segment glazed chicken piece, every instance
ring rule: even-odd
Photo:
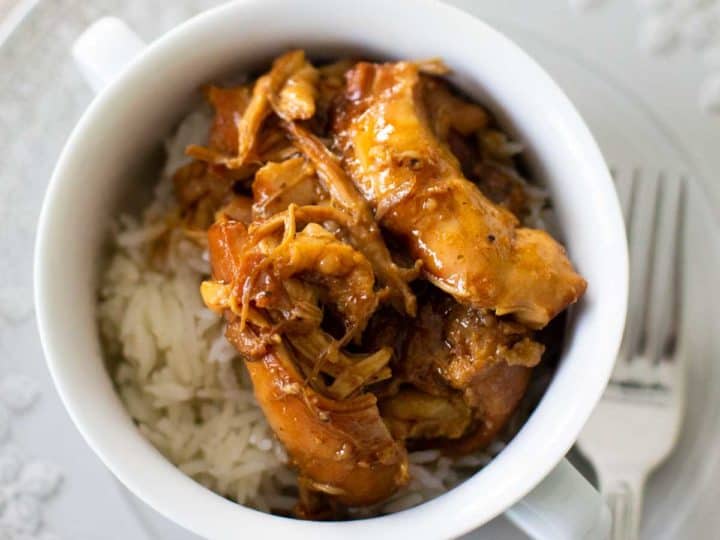
[[[281,118],[287,121],[310,119],[315,114],[318,91],[317,87],[319,76],[318,70],[305,60],[303,65],[287,79],[277,96],[271,94],[273,109]]]
[[[202,296],[210,307],[224,312],[228,321],[226,336],[244,357],[258,401],[272,427],[299,471],[302,485],[346,505],[367,505],[383,500],[407,481],[407,458],[404,448],[393,439],[380,417],[374,395],[362,391],[361,386],[384,369],[391,355],[390,349],[382,349],[361,359],[339,353],[339,347],[327,349],[332,340],[318,329],[322,314],[302,306],[322,295],[344,316],[348,336],[361,332],[377,304],[372,267],[365,257],[313,222],[320,217],[311,210],[295,209],[293,204],[284,214],[248,227],[239,222],[220,219],[208,232],[213,281],[203,283]],[[329,388],[316,374],[321,371],[336,376]],[[315,366],[301,366],[302,351],[310,354],[304,362],[314,362]],[[297,233],[295,217],[309,224]]]
[[[474,425],[457,441],[447,442],[443,445],[459,453],[467,453],[487,446],[507,423],[525,394],[530,379],[531,369],[540,362],[545,347],[533,339],[532,332],[522,325],[512,321],[499,319],[487,310],[480,310],[458,303],[450,297],[438,295],[427,303],[408,345],[408,356],[412,363],[419,364],[421,355],[429,346],[428,338],[435,340],[435,327],[441,328],[439,346],[432,358],[432,366],[445,383],[461,393],[464,402],[473,412]]]
[[[227,88],[210,86],[205,89],[205,98],[215,111],[209,135],[209,147],[229,155],[236,151],[238,140],[238,133],[237,126],[242,114],[246,111],[252,95],[252,88],[247,85],[237,87]]]
[[[207,98],[214,107],[216,112],[210,136],[210,147],[191,145],[187,150],[188,155],[199,160],[233,169],[241,168],[247,165],[252,159],[263,125],[273,111],[282,119],[289,120],[310,118],[315,113],[315,106],[317,74],[315,69],[306,59],[303,50],[295,50],[284,54],[275,60],[270,71],[257,79],[252,87],[252,91],[247,87],[224,89],[211,87],[207,93]]]
[[[476,186],[464,177],[457,159],[433,131],[423,100],[421,80],[417,65],[405,62],[392,64],[359,63],[347,74],[347,88],[334,125],[336,143],[343,156],[345,165],[357,187],[371,204],[381,225],[404,241],[412,256],[421,260],[426,278],[461,302],[502,315],[508,314],[528,326],[540,328],[584,293],[586,283],[573,269],[562,247],[544,231],[521,228],[514,214],[490,202]]]
[[[209,227],[207,239],[213,277],[200,286],[204,302],[227,319],[226,337],[243,356],[260,406],[299,474],[300,500],[296,515],[313,518],[338,516],[339,505],[364,506],[385,500],[409,480],[406,448],[441,448],[450,453],[467,453],[485,447],[497,437],[517,408],[544,349],[532,334],[583,293],[586,284],[573,270],[562,247],[543,232],[520,227],[519,220],[529,208],[527,190],[514,171],[511,147],[483,108],[460,97],[439,77],[447,68],[437,60],[382,65],[344,61],[316,68],[297,50],[277,58],[271,69],[253,83],[231,88],[209,87],[204,91],[215,112],[207,147],[192,146],[186,151],[195,161],[179,170],[173,181],[183,218],[199,230]],[[422,271],[429,284],[409,285]]]
[[[433,444],[460,453],[467,453],[484,447],[494,439],[513,414],[526,390],[532,368],[540,362],[544,349],[543,345],[533,340],[531,331],[518,323],[499,319],[486,310],[479,310],[458,303],[450,297],[441,293],[433,293],[422,299],[418,320],[412,322],[399,359],[393,366],[393,381],[401,389],[381,395],[380,410],[394,437],[401,439],[438,439]]]

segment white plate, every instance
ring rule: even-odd
[[[31,456],[54,462],[64,471],[65,481],[58,495],[47,503],[44,513],[48,528],[62,538],[101,538],[111,540],[153,538],[177,539],[196,538],[156,514],[121,489],[84,444],[63,411],[46,372],[30,311],[30,264],[34,222],[53,163],[67,134],[91,98],[68,56],[69,44],[84,26],[100,15],[111,13],[127,19],[146,38],[152,37],[201,9],[218,3],[212,0],[177,0],[167,3],[151,17],[146,17],[147,3],[142,0],[98,0],[89,4],[78,0],[40,1],[0,49],[0,139],[6,144],[0,166],[0,214],[16,226],[0,228],[0,342],[0,374],[16,370],[38,379],[44,395],[33,411],[13,421],[13,437]],[[684,339],[691,360],[688,414],[681,444],[673,458],[652,477],[648,490],[644,538],[707,538],[720,527],[720,515],[713,506],[720,497],[720,469],[718,465],[720,441],[720,373],[712,359],[720,350],[720,336],[713,332],[713,321],[718,320],[718,290],[711,286],[720,266],[717,224],[705,204],[699,184],[692,185],[686,277],[689,286]],[[569,93],[589,122],[607,156],[620,165],[640,165],[693,174],[694,168],[674,138],[673,128],[660,125],[639,100],[585,60],[574,58],[573,53],[536,38],[525,30],[497,23],[539,60]],[[469,536],[473,538],[513,540],[525,537],[501,518]]]

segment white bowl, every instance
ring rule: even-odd
[[[149,46],[93,102],[68,140],[46,194],[37,238],[35,269],[37,315],[47,361],[60,395],[79,430],[108,467],[139,497],[171,519],[204,536],[214,538],[296,535],[318,538],[401,537],[434,538],[455,536],[481,525],[515,504],[551,472],[574,442],[602,392],[611,370],[623,328],[627,289],[627,263],[624,227],[610,176],[592,136],[569,100],[544,71],[507,38],[463,12],[428,0],[368,0],[360,2],[257,0],[229,3],[190,20]],[[314,57],[339,57],[349,54],[391,59],[441,57],[453,69],[452,81],[470,95],[487,104],[511,133],[526,145],[535,176],[543,180],[550,191],[571,259],[590,286],[575,312],[563,357],[550,387],[521,431],[498,457],[465,483],[426,504],[397,514],[355,522],[315,523],[272,516],[239,506],[211,492],[181,473],[141,436],[117,396],[103,362],[96,319],[97,284],[101,250],[110,218],[116,215],[129,189],[140,156],[148,156],[181,118],[200,85],[230,71],[244,71],[265,65],[272,57],[291,47],[303,47]],[[536,491],[546,503],[547,488]],[[572,509],[573,496],[561,503]],[[541,507],[540,518],[554,511]]]

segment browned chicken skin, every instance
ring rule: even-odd
[[[585,281],[575,273],[561,246],[543,231],[520,228],[516,216],[490,202],[475,185],[463,177],[458,161],[433,132],[422,99],[419,69],[414,63],[401,62],[393,64],[358,63],[348,74],[346,94],[335,125],[337,143],[342,152],[346,166],[359,189],[373,206],[381,225],[404,239],[412,255],[422,260],[427,279],[460,301],[493,311],[498,315],[512,314],[516,319],[538,329],[580,297],[586,288]]]

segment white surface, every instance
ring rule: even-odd
[[[58,468],[52,464],[33,459],[26,450],[18,445],[14,439],[13,425],[20,416],[31,408],[39,397],[39,385],[32,379],[23,375],[11,375],[1,378],[0,383],[0,500],[3,506],[0,518],[0,536],[14,538],[20,535],[46,540],[50,537],[44,526],[44,510],[46,505],[56,492],[62,480],[62,475]]]
[[[501,35],[467,15],[439,4],[395,1],[390,9],[382,0],[352,5],[337,19],[330,0],[299,4],[285,0],[233,3],[191,21],[148,47],[91,105],[70,138],[48,188],[38,229],[35,265],[36,311],[45,354],[59,393],[80,431],[105,463],[137,495],[165,515],[200,534],[214,538],[232,538],[241,527],[250,534],[310,534],[316,537],[364,537],[369,534],[392,536],[410,531],[418,538],[454,537],[486,522],[516,502],[554,468],[573,443],[604,388],[619,342],[625,313],[627,280],[625,236],[619,206],[606,165],[590,133],[565,96],[532,60]],[[290,520],[252,511],[212,494],[171,466],[136,430],[111,387],[101,356],[95,316],[95,277],[104,235],[104,228],[87,226],[102,223],[118,211],[117,201],[132,191],[128,166],[159,142],[202,83],[219,77],[227,68],[247,72],[260,59],[276,54],[280,40],[302,45],[312,55],[343,56],[360,48],[396,58],[441,56],[453,69],[452,79],[460,88],[484,101],[528,149],[528,158],[551,195],[567,248],[580,272],[592,285],[574,314],[563,358],[545,395],[527,422],[502,453],[479,473],[444,496],[407,511],[360,522],[324,523]],[[556,531],[563,522],[566,538],[604,523],[594,515],[602,505],[586,488],[574,497],[575,519],[545,521]],[[568,511],[539,496],[550,492],[541,488],[511,515],[522,526],[534,512]],[[567,493],[583,484],[579,476],[552,474],[548,480]],[[412,11],[418,25],[406,27],[400,15]],[[431,21],[435,29],[431,40],[424,29]],[[132,128],[133,137],[116,127],[121,124]],[[462,43],[451,38],[458,32],[467,37]],[[453,511],[454,520],[436,519]],[[533,520],[534,531],[539,532],[541,521]],[[552,528],[543,537],[553,538]]]
[[[648,539],[715,538],[720,526],[716,503],[720,498],[720,473],[718,460],[720,414],[717,319],[717,289],[702,290],[702,283],[716,283],[719,265],[714,221],[718,216],[720,196],[716,173],[720,168],[720,154],[717,150],[720,120],[701,114],[697,106],[697,90],[706,73],[701,54],[685,49],[668,55],[653,57],[635,47],[641,20],[632,2],[624,0],[601,1],[596,9],[580,15],[568,8],[566,0],[465,0],[461,3],[498,22],[548,69],[577,102],[607,154],[629,157],[644,165],[650,162],[693,172],[702,183],[702,190],[693,190],[692,253],[686,273],[697,284],[686,322],[687,351],[691,360],[688,416],[678,452],[649,481],[643,537]],[[34,407],[13,422],[13,439],[33,457],[55,462],[66,474],[58,496],[48,502],[45,514],[49,529],[65,539],[179,539],[196,537],[179,529],[124,493],[78,435],[51,386],[27,306],[29,265],[21,261],[27,256],[40,196],[61,141],[90,96],[68,58],[53,52],[61,44],[64,52],[77,31],[104,13],[127,14],[147,39],[201,8],[214,3],[210,0],[182,0],[155,6],[151,18],[143,2],[52,0],[41,4],[11,40],[10,56],[0,54],[8,84],[0,83],[0,103],[18,103],[11,109],[0,110],[0,127],[10,152],[0,165],[0,204],[15,227],[0,236],[7,259],[0,261],[0,272],[12,288],[0,291],[0,370],[5,373],[18,371],[33,376],[40,385],[42,397]],[[496,519],[472,537],[507,540],[526,538],[501,519]],[[530,37],[532,32],[550,39],[551,47]],[[136,507],[142,518],[136,520],[125,501]],[[3,119],[13,126],[14,131],[5,133]],[[46,76],[52,76],[53,88],[45,88]],[[52,91],[61,90],[61,107]]]
[[[703,58],[705,69],[705,79],[701,84],[698,94],[698,104],[704,112],[716,114],[720,112],[720,86],[717,82],[720,68],[717,61],[720,54],[720,0],[636,0],[635,3],[643,17],[637,32],[637,43],[641,49],[656,55],[665,55],[681,49],[695,53]],[[617,0],[601,0],[593,4]],[[588,9],[594,6],[588,4],[582,9]]]

